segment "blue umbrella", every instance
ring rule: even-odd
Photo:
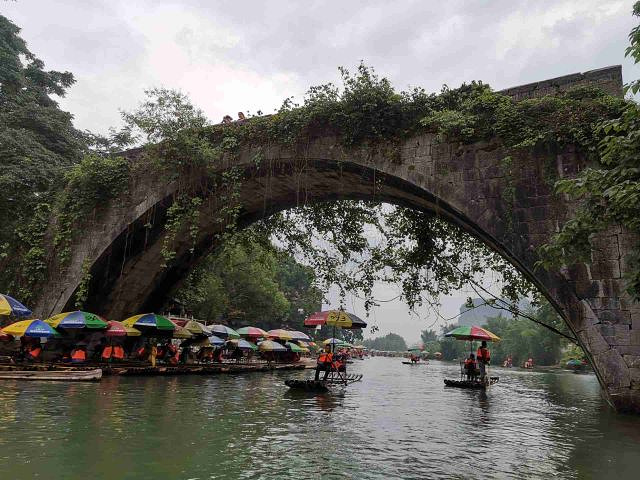
[[[19,317],[27,317],[32,315],[31,311],[19,302],[13,298],[9,296],[4,294],[0,294],[0,315],[13,315]]]
[[[208,338],[208,339],[213,346],[220,346],[225,344],[225,341],[221,338],[215,335],[210,335]]]

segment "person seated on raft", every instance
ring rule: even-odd
[[[418,363],[419,359],[420,358],[416,355],[412,353],[410,356],[410,361],[413,363]]]
[[[479,371],[478,373],[477,365],[475,357],[472,352],[467,359],[465,359],[464,365],[464,369],[466,374],[467,380],[473,381],[477,378]]]
[[[86,362],[87,357],[87,353],[84,347],[77,347],[71,351],[71,362],[74,363],[82,363]]]
[[[323,380],[326,380],[332,368],[333,359],[333,355],[331,351],[331,345],[326,345],[324,351],[318,356],[315,377],[315,381],[319,381],[319,376],[321,371],[325,372]]]
[[[39,360],[41,356],[42,350],[40,343],[34,343],[29,346],[28,352],[27,350],[26,357],[27,361],[34,362]]]

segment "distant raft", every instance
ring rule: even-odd
[[[487,385],[483,383],[477,381],[465,380],[458,380],[444,379],[445,386],[451,387],[473,389],[486,389]],[[489,385],[493,385],[499,382],[499,377],[490,377]]]

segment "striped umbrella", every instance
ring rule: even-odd
[[[246,341],[247,340],[241,339],[232,339],[227,342],[240,349],[247,350],[254,350],[252,351],[258,350],[258,348],[254,343]]]
[[[105,332],[104,331],[105,336],[112,337],[138,336],[142,335],[140,331],[132,327],[128,327],[121,322],[115,321],[108,321],[108,326]]]
[[[237,333],[243,337],[252,338],[265,338],[269,335],[266,331],[260,328],[251,326],[247,326],[237,329]]]
[[[302,347],[292,342],[286,342],[285,345],[290,351],[294,353],[298,353],[309,352],[309,349],[305,347]]]
[[[207,337],[211,345],[216,346],[221,346],[225,344],[225,340],[215,335],[209,335],[211,336]]]
[[[361,319],[353,314],[342,311],[334,310],[315,312],[304,320],[304,325],[307,327],[323,326],[324,325],[347,329],[357,329],[364,328],[368,325]]]
[[[44,321],[37,319],[25,320],[14,323],[0,330],[2,333],[18,337],[24,336],[26,337],[45,338],[58,337],[60,335],[54,328]]]
[[[287,349],[279,343],[271,340],[266,340],[258,343],[258,347],[260,351],[269,352],[278,351],[282,352],[287,351]]]
[[[18,317],[27,317],[33,314],[32,312],[18,301],[8,295],[4,294],[0,294],[0,315],[12,315]]]
[[[292,339],[296,341],[310,341],[311,339],[309,336],[302,332],[298,331],[291,331],[289,332],[292,336]]]
[[[194,335],[191,331],[186,328],[178,326],[176,326],[172,334],[172,338],[179,339],[189,339],[194,337]]]
[[[215,335],[221,337],[221,338],[234,339],[240,338],[239,333],[233,329],[225,325],[214,325],[210,327],[211,332]]]
[[[460,340],[466,340],[471,341],[475,340],[484,341],[499,342],[500,338],[491,332],[483,328],[476,326],[461,326],[445,334],[445,337],[451,337]]]
[[[282,329],[274,329],[267,332],[269,338],[273,338],[286,341],[290,341],[293,340],[292,332]]]
[[[154,328],[158,330],[173,331],[177,326],[167,318],[163,316],[152,313],[148,313],[146,314],[140,314],[128,318],[121,323],[128,327],[133,327],[138,329],[143,328]]]
[[[59,328],[78,329],[82,328],[93,329],[103,329],[108,327],[108,323],[96,315],[88,312],[80,311],[75,311],[71,312],[66,312],[58,314],[45,320],[50,325],[55,328]]]

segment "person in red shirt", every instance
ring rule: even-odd
[[[477,349],[476,355],[479,367],[480,373],[480,380],[483,381],[486,376],[486,367],[490,362],[490,352],[487,346],[487,342],[482,340],[481,346]]]

